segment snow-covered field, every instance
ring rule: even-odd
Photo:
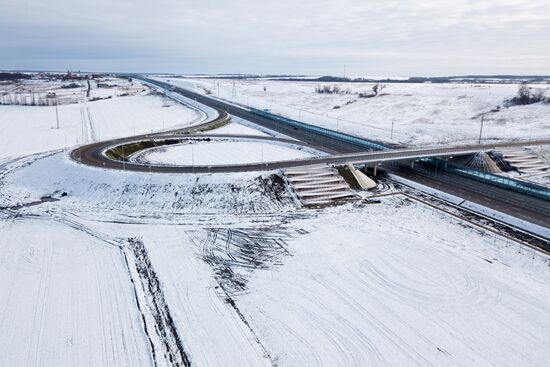
[[[205,132],[205,134],[214,135],[226,134],[233,135],[242,135],[263,136],[267,136],[269,135],[257,129],[252,128],[241,124],[243,120],[238,118],[232,117],[232,121],[235,120],[240,122],[238,123],[233,123],[233,122],[229,124],[216,129]]]
[[[230,366],[399,365],[468,366],[513,365],[544,366],[550,347],[546,342],[550,325],[545,316],[550,310],[550,259],[505,238],[473,226],[424,205],[399,196],[385,197],[379,205],[351,205],[315,210],[302,209],[287,190],[274,195],[260,189],[264,186],[256,177],[260,174],[154,175],[93,169],[68,161],[63,153],[32,161],[26,160],[6,166],[0,206],[12,208],[3,212],[0,260],[5,276],[20,293],[7,293],[4,298],[9,305],[41,304],[41,296],[22,300],[24,285],[37,283],[11,267],[14,255],[21,252],[23,258],[38,252],[43,260],[49,252],[68,260],[51,269],[45,279],[70,279],[66,286],[77,288],[96,272],[108,270],[109,278],[119,277],[108,286],[129,290],[120,250],[98,239],[117,239],[124,253],[129,251],[124,238],[139,238],[148,254],[149,265],[160,281],[162,294],[186,354],[195,365]],[[78,313],[80,302],[68,302],[69,297],[58,297],[52,308],[29,334],[52,333],[52,337],[35,340],[40,350],[64,348],[69,330],[78,334],[90,315],[68,326],[53,327],[58,308]],[[82,356],[106,343],[120,359],[112,361],[112,365],[124,365],[124,358],[141,358],[129,365],[147,365],[148,347],[127,357],[126,333],[111,337],[99,335],[92,346],[77,344],[74,354]],[[121,316],[111,308],[124,303],[126,316],[140,312],[135,304],[100,288],[96,293],[87,292],[91,305],[110,298],[112,303],[96,312],[110,312],[110,317]],[[132,346],[143,342],[144,329],[130,323],[138,321],[128,316],[116,321],[135,333]],[[29,337],[22,326],[14,339],[2,341],[0,355]],[[58,199],[17,208],[13,205],[31,203],[48,194]],[[59,365],[46,358],[47,353],[33,357],[43,365]],[[26,219],[12,219],[15,214],[21,217],[38,218],[29,232]],[[141,312],[147,312],[147,295],[138,295]],[[10,357],[27,365],[27,350]],[[98,268],[81,265],[96,258]],[[27,321],[10,320],[11,329]],[[47,292],[64,292],[51,285]],[[79,365],[94,365],[95,359]],[[73,267],[87,272],[81,276]],[[63,243],[75,243],[68,250]]]
[[[372,93],[373,83],[323,83],[255,80],[247,81],[235,80],[235,94],[232,80],[192,79],[170,78],[171,83],[203,92],[208,91],[212,96],[285,115],[295,119],[361,136],[390,142],[414,145],[477,142],[481,121],[480,115],[501,106],[501,110],[486,115],[482,134],[483,139],[509,139],[550,137],[550,104],[539,104],[506,108],[502,107],[505,99],[515,96],[518,86],[511,84],[388,84],[376,98],[359,98],[357,93]],[[350,89],[351,94],[316,94],[315,87],[325,85],[332,86],[336,84],[343,89]],[[547,85],[533,85],[534,88],[548,89]]]
[[[58,105],[59,129],[57,129],[56,108],[52,106],[34,106],[0,105],[0,129],[2,129],[2,143],[0,147],[0,157],[7,158],[74,146],[82,143],[128,136],[180,126],[191,124],[203,117],[195,111],[180,104],[173,103],[168,107],[163,107],[164,103],[163,98],[153,95],[140,94],[140,95],[118,97],[90,102],[81,101],[80,103]]]
[[[269,174],[256,172],[227,175],[206,175],[149,174],[92,168],[72,161],[63,152],[42,158],[38,157],[20,160],[8,166],[9,173],[0,181],[0,208],[38,201],[45,196],[60,197],[60,201],[48,204],[56,207],[61,211],[67,210],[90,214],[95,217],[101,211],[107,218],[117,217],[122,213],[127,217],[149,216],[152,212],[161,215],[190,214],[216,212],[234,213],[267,212],[295,209],[296,203],[290,194],[278,193],[280,200],[276,201],[269,194]]]
[[[203,177],[194,187],[209,186],[208,201],[216,200],[218,205],[203,204],[208,210],[179,215],[150,210],[131,216],[122,196],[114,195],[107,217],[96,208],[81,205],[122,185],[112,179],[125,173],[105,173],[112,184],[100,194],[94,191],[89,198],[80,196],[87,184],[63,178],[60,188],[72,183],[73,190],[59,200],[19,209],[20,216],[40,215],[47,224],[54,218],[69,219],[87,229],[67,241],[88,244],[88,252],[109,253],[120,260],[118,250],[95,250],[95,240],[84,233],[121,238],[137,237],[143,241],[186,352],[197,365],[273,365],[287,366],[304,365],[432,365],[437,366],[508,365],[544,366],[550,349],[546,341],[550,327],[544,316],[550,309],[550,275],[548,259],[499,236],[473,227],[423,205],[400,197],[386,197],[381,204],[358,206],[353,204],[311,212],[290,203],[282,214],[275,204],[264,213],[259,207],[237,213],[222,206],[227,197],[226,189],[216,189],[216,181],[252,182],[253,176],[212,175]],[[58,237],[75,230],[56,231],[58,224],[48,227],[22,222],[23,238],[14,224],[3,226],[3,244],[36,243],[36,234],[55,230]],[[188,178],[171,176],[163,180],[152,174],[146,181],[129,175],[124,181],[133,181],[136,186],[124,194],[137,201],[169,181],[181,186]],[[42,340],[43,347],[57,348],[64,340],[46,323],[37,329],[54,333],[56,338]],[[73,262],[71,253],[65,255],[60,241],[40,238]],[[4,247],[0,261],[5,264],[13,259],[13,247]],[[56,187],[26,183],[37,191],[36,198]],[[35,301],[5,296],[11,303],[27,306]],[[18,171],[9,174],[4,182],[13,185],[9,180],[24,182]],[[243,200],[259,200],[252,192],[241,192]],[[73,307],[63,297],[54,307]],[[21,273],[6,272],[19,285]],[[40,161],[23,169],[35,173]],[[91,186],[105,186],[107,179],[100,179]],[[10,196],[2,204],[15,203],[15,196]],[[195,193],[196,200],[201,201],[201,193]],[[101,336],[95,343],[106,342]],[[17,251],[29,252],[25,246]],[[93,175],[82,180],[95,180]]]
[[[50,219],[0,220],[0,278],[2,282],[0,289],[0,366],[146,366],[152,364],[147,338],[143,329],[132,286],[123,255],[118,246],[106,242],[80,230]]]
[[[281,365],[316,365],[465,366],[514,365],[543,366],[550,349],[546,339],[550,324],[544,316],[549,310],[550,295],[548,263],[528,252],[520,253],[520,248],[488,233],[478,232],[419,204],[394,198],[384,200],[383,205],[360,208],[340,208],[329,210],[317,217],[292,223],[292,228],[307,232],[287,242],[291,254],[277,270],[259,271],[250,277],[247,290],[234,298],[242,311],[246,313],[269,349],[273,351]]]
[[[256,366],[546,366],[550,352],[550,258],[497,233],[462,220],[389,189],[377,205],[358,202],[320,209],[304,209],[280,172],[262,172],[188,175],[139,173],[92,168],[70,160],[66,151],[24,155],[61,146],[48,129],[35,130],[19,106],[13,117],[33,138],[38,150],[28,140],[1,153],[0,160],[0,366]],[[141,102],[118,108],[114,98],[96,106],[99,135],[131,133]],[[254,156],[256,147],[243,145],[205,149],[224,142],[211,142],[194,152],[194,159],[204,156],[214,163]],[[151,128],[162,129],[158,105],[145,117],[158,120]],[[270,151],[266,142],[263,152],[265,160],[290,152]],[[224,131],[248,131],[231,123]],[[183,106],[176,120],[189,113]]]
[[[311,152],[299,149],[299,146],[260,141],[261,140],[245,141],[222,139],[217,140],[193,142],[189,144],[172,145],[168,146],[153,148],[139,153],[133,156],[132,160],[147,164],[174,165],[213,165],[258,163],[278,161],[312,157],[315,156]]]
[[[13,81],[6,81],[0,82],[0,104],[43,105],[47,105],[54,106],[56,103],[60,105],[72,103],[76,103],[88,100],[92,101],[123,96],[130,96],[140,94],[148,90],[141,82],[113,77],[103,77],[90,80],[90,88],[88,97],[88,84],[86,80],[64,80],[58,75],[55,79],[54,77]]]

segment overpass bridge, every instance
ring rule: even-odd
[[[462,155],[474,154],[479,152],[497,150],[501,148],[536,146],[550,144],[550,139],[539,139],[535,140],[530,140],[501,142],[489,144],[477,144],[461,145],[442,147],[433,147],[411,148],[397,149],[378,151],[371,151],[352,153],[338,154],[334,154],[327,157],[316,158],[293,161],[295,165],[305,165],[322,163],[337,164],[345,164],[349,163],[356,164],[377,164],[402,161],[415,161],[427,158],[449,158]],[[286,164],[282,162],[272,162],[275,164]]]
[[[421,160],[421,164],[456,175],[456,180],[469,179],[545,200],[550,200],[550,189],[533,183],[517,180],[503,176],[482,172],[464,167],[456,167],[445,159],[452,157],[503,148],[550,144],[550,139],[541,139],[526,141],[515,141],[455,146],[404,149],[395,145],[356,136],[309,124],[265,111],[225,102],[166,83],[139,75],[134,75],[134,77],[161,88],[170,90],[213,108],[247,120],[259,125],[291,137],[325,152],[332,153],[329,157],[292,161],[274,162],[267,164],[254,164],[245,166],[221,167],[194,167],[193,172],[221,172],[226,169],[234,171],[241,170],[275,169],[279,168],[296,167],[302,165],[315,165],[321,163],[339,165],[339,164],[374,165],[375,171],[380,163],[410,162],[413,166],[415,161]],[[394,172],[400,174],[405,172]]]
[[[487,144],[405,149],[401,147],[327,129],[263,111],[243,107],[140,75],[128,74],[119,74],[119,76],[132,77],[163,89],[168,90],[218,111],[219,115],[229,114],[249,121],[297,140],[301,143],[331,154],[327,156],[303,160],[262,163],[247,165],[213,166],[155,166],[133,165],[128,162],[107,159],[101,152],[106,146],[133,140],[137,137],[93,144],[79,148],[71,153],[73,159],[89,164],[118,169],[128,169],[147,172],[172,172],[176,173],[223,172],[286,168],[323,163],[336,165],[350,163],[373,166],[384,164],[384,170],[408,179],[466,199],[490,208],[545,226],[550,228],[549,214],[550,189],[542,186],[501,176],[455,166],[448,158],[456,156],[507,147],[550,144],[550,139],[488,143]],[[435,167],[436,174],[425,173]],[[419,169],[420,165],[430,169]],[[154,138],[154,134],[144,138]]]

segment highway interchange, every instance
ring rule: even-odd
[[[524,142],[511,142],[496,144],[468,145],[457,147],[450,147],[423,149],[396,149],[389,151],[365,152],[365,148],[312,132],[285,125],[237,106],[159,81],[149,79],[139,75],[131,76],[181,95],[218,111],[218,116],[212,120],[199,125],[171,131],[100,142],[80,147],[71,152],[71,157],[75,160],[90,165],[109,168],[131,170],[145,172],[178,173],[225,172],[268,170],[323,163],[330,164],[361,163],[373,164],[412,160],[423,157],[447,157],[455,155],[472,153],[501,147],[550,144],[550,140],[539,140]],[[242,164],[219,166],[152,166],[108,159],[103,152],[110,147],[122,145],[142,140],[176,137],[187,139],[195,137],[194,133],[219,123],[229,116],[235,116],[297,140],[280,139],[268,137],[244,137],[257,139],[276,140],[306,145],[331,154],[327,156],[308,159],[240,165]],[[440,172],[434,175],[421,170],[413,170],[408,165],[398,164],[385,164],[382,170],[484,206],[545,227],[550,227],[550,207],[548,201],[505,189],[496,186],[446,172]]]

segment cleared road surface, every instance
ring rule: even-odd
[[[356,163],[379,163],[428,157],[446,157],[499,148],[550,144],[550,139],[448,147],[415,149],[398,149],[387,151],[363,152],[365,148],[322,135],[288,126],[233,105],[187,90],[139,76],[133,75],[134,77],[167,89],[215,109],[221,115],[213,121],[197,126],[162,133],[145,135],[96,143],[78,148],[71,153],[72,158],[83,163],[101,167],[149,172],[182,173],[232,172],[276,169],[323,163],[331,164]],[[186,134],[217,123],[225,117],[225,113],[239,117],[261,126],[299,140],[303,144],[333,154],[327,157],[265,163],[216,166],[150,166],[110,160],[103,155],[103,151],[111,146],[139,140],[143,140],[172,134]],[[387,165],[384,169],[400,176],[436,189],[459,196],[467,200],[546,227],[550,227],[549,202],[450,173],[440,174],[434,177],[404,168]]]

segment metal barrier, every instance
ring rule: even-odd
[[[483,172],[455,165],[441,159],[435,158],[423,158],[418,161],[445,171],[497,186],[546,200],[550,200],[550,188],[528,182],[522,181],[507,177]],[[289,126],[332,138],[341,141],[346,142],[363,147],[369,150],[390,150],[395,148],[394,146],[336,131],[302,122],[255,108],[250,108],[250,112],[270,119],[278,121]],[[167,83],[148,79],[147,81],[161,87],[170,87]],[[126,76],[134,76],[130,74]]]
[[[394,148],[391,146],[378,142],[328,129],[305,123],[265,111],[253,108],[250,108],[250,112],[274,120],[278,121],[290,126],[333,138],[342,141],[374,150],[389,150]]]
[[[507,177],[483,172],[455,165],[437,158],[425,158],[418,161],[438,169],[504,188],[546,200],[550,200],[550,188],[535,184]],[[250,111],[255,114],[275,120],[290,126],[326,136],[342,141],[347,142],[373,150],[390,150],[394,147],[382,143],[358,137],[305,123],[265,111],[257,109],[251,108]]]
[[[518,180],[508,177],[489,173],[455,165],[437,158],[425,158],[421,160],[421,162],[441,170],[445,171],[497,186],[525,194],[545,200],[550,200],[550,188],[532,183]]]

